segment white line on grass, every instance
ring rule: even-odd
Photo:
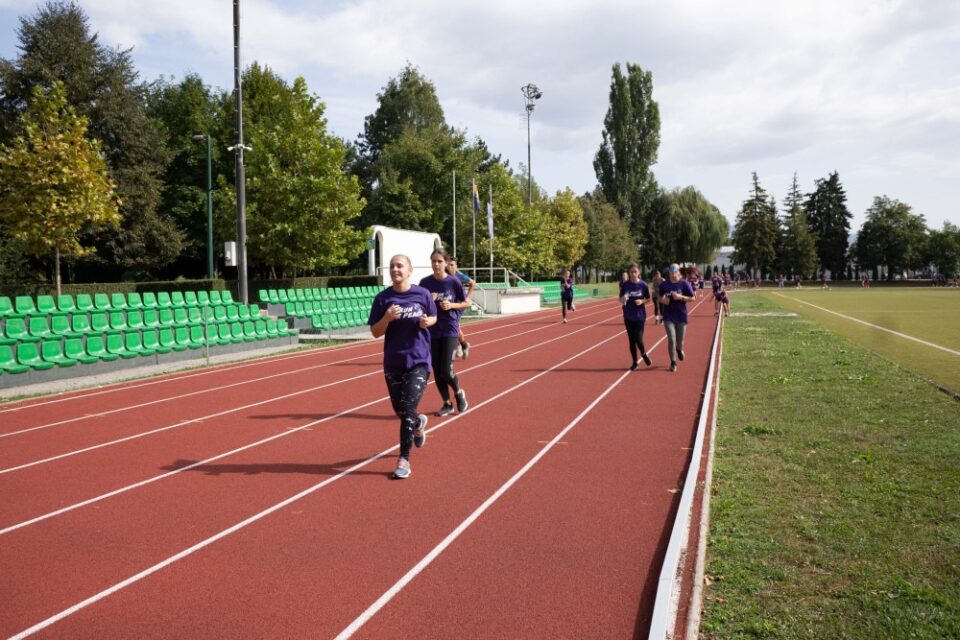
[[[345,470],[298,493],[156,564],[114,585],[43,620],[11,637],[10,640],[22,640],[119,591],[236,532],[350,474],[374,462],[398,449],[400,445],[394,445]],[[471,413],[484,406],[528,384],[561,366],[597,348],[622,334],[622,330],[607,338],[494,396],[469,409],[467,413]],[[452,419],[432,428],[431,432],[453,423]],[[589,329],[592,325],[578,331]]]
[[[954,355],[960,356],[960,351],[958,351],[902,333],[849,316],[821,307],[817,305],[775,292],[778,296],[800,303],[854,322],[862,324],[878,330],[886,332],[908,340],[912,341],[947,352]]]

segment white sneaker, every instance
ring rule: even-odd
[[[393,477],[399,479],[404,479],[410,476],[412,472],[410,466],[409,461],[401,457],[398,460],[397,466],[393,474]]]

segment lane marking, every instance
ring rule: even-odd
[[[955,350],[902,333],[849,316],[819,306],[814,304],[775,292],[773,292],[775,295],[806,305],[851,321],[859,323],[884,332],[890,333],[899,337],[947,352],[954,355],[960,356],[960,351]]]
[[[311,494],[399,449],[399,445],[394,445],[359,463],[284,500],[200,542],[116,584],[43,620],[11,637],[10,640],[21,640],[30,636],[109,596],[218,541]],[[619,330],[613,335],[562,361],[526,380],[478,404],[467,411],[429,430],[431,432],[442,428],[464,416],[528,384],[554,370],[620,336],[625,331]],[[592,325],[580,330],[582,331],[597,325]],[[630,373],[628,370],[621,378]]]
[[[273,441],[311,427],[389,399],[389,396],[383,396],[373,401],[350,408],[333,415],[291,429],[178,469],[146,479],[41,515],[7,527],[0,530],[0,536],[103,500],[175,475]],[[562,335],[544,342],[539,343],[463,370],[465,372],[472,371],[568,337],[569,336],[601,325],[602,321]],[[454,422],[474,409],[485,404],[485,402],[470,408],[467,412],[447,419],[438,426],[428,430],[429,434],[441,426]]]

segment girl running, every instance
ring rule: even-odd
[[[570,271],[565,269],[560,280],[561,286],[561,304],[563,323],[567,323],[567,310],[575,311],[574,300],[574,279],[571,275]]]
[[[662,307],[659,295],[654,295],[653,299],[655,319],[655,324],[660,325],[662,322]],[[664,280],[661,275],[660,271],[655,271],[652,280],[653,288],[654,292],[658,292],[660,285]]]
[[[413,444],[420,448],[425,442],[427,417],[416,412],[428,380],[431,357],[429,328],[437,322],[437,309],[430,292],[421,287],[413,285],[409,281],[413,271],[410,259],[403,254],[391,257],[388,273],[393,284],[379,293],[374,299],[368,321],[373,337],[384,337],[384,374],[393,409],[400,419],[400,452],[394,477],[402,479],[411,475],[409,456]]]
[[[635,371],[638,367],[638,352],[647,366],[651,366],[651,361],[645,350],[643,339],[643,334],[646,317],[645,303],[651,297],[648,285],[640,279],[640,270],[638,264],[631,264],[628,270],[628,279],[620,283],[620,298],[623,309],[623,317],[629,343],[629,347],[632,359],[631,371]]]
[[[721,286],[714,289],[714,294],[716,310],[715,315],[719,315],[722,309],[726,318],[730,316],[730,310],[729,299],[726,292],[723,288],[721,282]]]
[[[689,282],[680,278],[679,265],[671,264],[668,270],[669,279],[661,283],[658,291],[663,307],[663,322],[668,340],[668,351],[671,362],[670,371],[674,373],[677,369],[676,361],[684,359],[683,347],[685,330],[688,319],[687,315],[686,302],[694,300],[694,295]]]
[[[467,301],[469,302],[475,286],[475,280],[465,274],[458,271],[458,259],[450,255],[447,265],[447,273],[455,277],[460,281],[464,288]],[[457,355],[463,360],[468,359],[470,345],[466,340],[461,326],[458,335],[459,345],[457,351]]]
[[[435,383],[443,401],[442,407],[436,412],[437,417],[453,414],[453,406],[450,399],[449,389],[453,390],[456,399],[457,411],[461,413],[468,409],[465,393],[460,387],[458,378],[453,369],[453,358],[458,344],[460,311],[469,306],[463,286],[459,280],[446,272],[449,257],[445,249],[439,248],[434,250],[430,257],[433,274],[420,280],[420,286],[430,292],[438,308],[437,321],[430,329],[431,353]]]

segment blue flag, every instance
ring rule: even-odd
[[[493,210],[492,199],[487,204],[487,212],[488,234],[490,239],[493,240],[494,236],[494,231]]]
[[[472,180],[472,197],[473,209],[475,213],[480,213],[480,202],[478,190],[475,180]]]

